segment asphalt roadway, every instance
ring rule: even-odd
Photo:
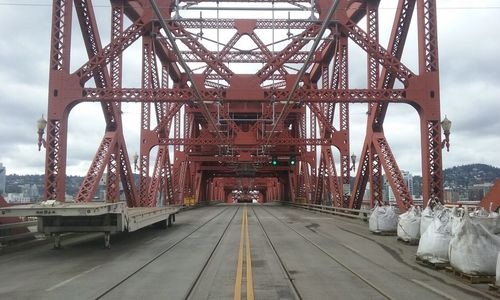
[[[443,272],[430,269],[415,263],[416,247],[400,243],[392,236],[378,236],[370,234],[366,222],[274,205],[220,205],[187,210],[178,214],[174,226],[166,229],[146,228],[132,233],[112,235],[110,249],[103,248],[102,234],[81,235],[63,240],[63,249],[55,250],[47,243],[0,256],[0,299],[406,299],[498,299],[500,294],[488,290],[485,284],[471,285]]]

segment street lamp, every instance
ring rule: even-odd
[[[355,168],[357,156],[353,153],[352,152],[351,159],[352,165],[350,169],[351,170],[355,171]]]
[[[133,157],[134,161],[134,170],[137,171],[138,167],[138,160],[139,156],[136,152]]]
[[[42,113],[42,117],[38,120],[37,119],[37,124],[38,142],[38,148],[39,152],[41,149],[42,144],[45,149],[46,145],[46,141],[43,138],[44,133],[47,123],[47,122],[44,118]]]
[[[444,132],[445,139],[442,142],[442,147],[443,149],[446,145],[447,151],[448,152],[449,152],[450,142],[449,144],[449,139],[450,131],[452,123],[447,117],[445,114],[445,117],[441,123],[442,128]]]

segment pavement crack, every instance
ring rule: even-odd
[[[310,224],[305,226],[305,228],[306,228],[311,231],[315,233],[317,233],[316,228],[317,230],[320,226],[320,225],[316,223],[312,223]]]

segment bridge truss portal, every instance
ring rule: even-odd
[[[337,206],[359,208],[369,183],[371,205],[382,201],[383,173],[394,194],[398,205],[404,211],[413,201],[383,130],[388,104],[409,103],[418,113],[420,120],[421,152],[424,201],[431,198],[443,199],[438,54],[435,0],[399,0],[387,46],[379,42],[379,0],[248,1],[110,0],[111,22],[109,43],[104,43],[92,0],[53,0],[46,154],[45,198],[64,200],[68,136],[68,117],[72,108],[83,102],[100,102],[105,121],[105,132],[77,196],[76,201],[91,201],[101,178],[106,173],[106,201],[117,201],[122,191],[130,206],[152,206],[181,203],[188,197],[197,201],[228,200],[232,189],[256,190],[264,201],[281,200],[331,204]],[[354,182],[351,182],[349,105],[353,103],[367,103],[368,122]],[[132,162],[125,142],[121,107],[124,102],[138,103],[140,107],[140,151],[136,160],[139,175],[138,184],[134,179]],[[364,89],[349,88],[349,47],[355,44],[366,53],[367,83]],[[123,86],[124,51],[137,42],[141,45],[141,85],[133,87]],[[418,70],[413,70],[401,61],[412,19],[417,26]],[[72,35],[82,35],[88,59],[75,70],[70,70]],[[79,29],[72,28],[72,23],[79,24]]]

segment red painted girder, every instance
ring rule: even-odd
[[[255,32],[252,32],[249,36],[254,42],[263,54],[264,54],[268,61],[273,59],[273,54]],[[277,69],[280,75],[285,77],[288,73],[283,66]]]
[[[69,73],[70,63],[70,59],[69,61],[71,45],[70,41],[72,22],[72,15],[73,1],[69,0],[53,0],[52,19],[51,46],[50,61],[50,69],[54,71],[57,70],[63,70]]]
[[[443,182],[442,159],[441,132],[441,125],[439,120],[429,120],[424,117],[421,117],[421,136],[423,169],[422,171],[423,183],[422,194],[424,197],[424,206],[427,205],[428,200],[437,198],[441,202],[443,198]]]
[[[221,156],[217,153],[212,154],[210,153],[206,153],[206,155],[188,155],[188,160],[192,161],[209,162],[223,162],[225,163],[238,162],[242,161],[238,156]],[[249,161],[256,162],[265,163],[270,161],[270,157],[268,156],[251,156]],[[246,157],[243,161],[247,161]]]
[[[261,68],[255,75],[260,78],[261,82],[265,81],[287,62],[294,55],[298,52],[306,45],[312,41],[307,38],[312,38],[316,36],[319,32],[321,28],[321,24],[310,24],[302,33],[292,39],[290,43],[281,51],[278,53]]]
[[[140,18],[133,24],[128,27],[123,33],[123,36],[113,41],[101,50],[86,63],[73,73],[80,78],[80,82],[82,86],[91,78],[93,77],[98,70],[104,68],[115,57],[120,54],[139,38],[140,39],[144,24]]]
[[[347,90],[335,89],[307,89],[301,88],[295,92],[292,101],[296,102],[300,101],[310,103],[328,103],[333,102],[366,103],[377,102],[384,103],[388,102],[409,103],[416,103],[411,99],[406,99],[406,90],[402,89],[380,89],[376,90],[368,89],[351,89]],[[77,102],[113,101],[128,102],[178,102],[187,103],[193,99],[194,95],[191,89],[182,89],[178,88],[168,89],[146,89],[134,88],[112,89],[84,88],[82,92],[83,96],[81,100],[74,100]],[[243,91],[240,97],[234,99],[226,98],[226,90],[204,89],[200,89],[204,101],[216,101],[221,99],[225,101],[232,101],[236,102],[241,101],[269,102],[274,94],[277,101],[286,101],[289,91],[283,90],[263,90],[263,95],[262,99],[247,99]]]
[[[174,82],[178,82],[182,81],[182,73],[178,66],[176,62],[177,58],[176,58],[175,54],[168,44],[164,38],[155,40],[155,46],[156,54],[160,60],[161,64],[164,66],[168,66],[168,73],[171,77]]]
[[[330,147],[322,147],[322,157],[324,160],[325,166],[326,176],[325,180],[327,184],[327,188],[328,192],[332,195],[335,206],[341,207],[343,197],[343,193],[339,183],[339,178],[336,171],[334,159]]]
[[[393,155],[389,145],[385,138],[382,134],[374,134],[374,138],[373,143],[374,147],[381,157],[381,162],[387,177],[388,182],[393,190],[396,200],[397,204],[401,211],[406,211],[410,206],[413,202],[412,197],[409,192],[397,163]]]
[[[220,106],[218,110],[221,118],[225,120],[220,122],[223,123],[227,125],[228,129],[232,129],[232,134],[237,134],[242,131],[241,130],[230,115],[229,112],[229,104],[224,104]],[[212,114],[215,120],[217,117],[217,113],[215,110]]]
[[[178,24],[174,22],[169,22],[168,24],[169,28],[173,35],[180,39],[192,52],[197,54],[200,58],[204,59],[206,64],[220,76],[225,80],[229,81],[234,74],[228,67],[218,61],[217,57],[202,44],[198,41],[196,36],[194,36],[188,31]]]
[[[401,59],[407,35],[409,29],[416,0],[401,0],[398,5],[392,30],[390,37],[388,49],[390,50],[390,54],[399,59]],[[389,103],[380,103],[371,107],[368,122],[368,130],[371,131],[375,130],[381,132],[383,123],[387,109]],[[355,192],[350,202],[351,208],[358,208],[360,207],[369,174],[367,170],[358,167],[358,172],[355,183]],[[378,87],[384,89],[388,89],[393,87],[396,77],[394,73],[389,68],[383,67],[380,78],[378,82]],[[368,162],[369,158],[368,155],[380,155],[375,152],[372,140],[372,135],[367,133],[360,160]]]
[[[312,83],[316,83],[322,77],[323,71],[324,66],[329,64],[334,56],[337,42],[336,40],[336,32],[332,30],[332,31],[325,41],[324,41],[316,51],[315,60],[311,68],[310,75],[310,79]],[[328,85],[324,85],[321,87],[329,87]],[[332,40],[327,40],[329,39],[334,39]]]
[[[179,20],[175,20],[175,22],[180,24],[185,28],[194,29],[198,29],[201,27],[204,29],[235,29],[235,19],[222,19],[224,18],[216,19],[211,18],[195,19],[184,18]],[[254,20],[248,19],[250,21],[254,21],[256,25],[255,24],[255,29],[301,29],[305,28],[313,22],[317,21],[286,19],[258,19]],[[331,23],[332,25],[336,22],[332,19]]]
[[[92,4],[90,0],[75,0],[75,9],[78,16],[80,26],[89,59],[97,55],[102,50],[102,46],[98,28]],[[118,125],[119,119],[121,117],[119,113],[120,109],[118,103],[101,103],[106,124],[108,130],[116,130]],[[107,68],[103,66],[102,68],[96,70],[94,77],[95,83],[98,88],[103,88],[112,86],[112,81]]]
[[[46,159],[45,182],[45,199],[64,201],[65,199],[66,152],[67,146],[67,122],[63,122],[62,120],[53,120],[49,118],[47,125],[47,148]]]
[[[243,35],[239,32],[236,32],[233,36],[224,46],[220,51],[221,52],[210,52],[212,56],[217,57],[217,59],[219,64],[223,64],[224,59],[223,59],[226,55],[234,46],[241,37]],[[210,74],[213,69],[209,66],[208,65],[202,73],[206,75]],[[205,64],[206,58],[207,57],[202,57],[200,56],[196,53],[191,52],[195,57],[199,57],[201,61],[199,62],[204,62]]]
[[[382,204],[383,200],[383,179],[382,168],[383,170],[381,163],[380,156],[375,150],[375,148],[372,144],[369,159],[369,163],[371,168],[370,177],[370,183],[371,193],[370,202],[372,208],[376,204]]]
[[[149,181],[149,185],[147,194],[146,199],[141,199],[141,202],[145,204],[144,206],[151,207],[156,207],[157,196],[160,186],[161,179],[165,174],[165,168],[164,168],[166,160],[166,156],[168,156],[168,145],[159,145],[158,152],[153,171],[152,179]]]
[[[324,187],[325,183],[324,181],[325,165],[322,153],[319,162],[319,166],[316,179],[316,183],[313,201],[313,203],[319,204],[323,204]]]
[[[169,132],[170,126],[172,119],[179,111],[182,106],[183,105],[179,103],[175,103],[169,107],[168,111],[165,116],[161,119],[157,126],[152,130],[157,133],[161,131],[165,131]]]
[[[395,74],[397,74],[397,77],[407,88],[409,84],[408,80],[416,75],[411,70],[402,63],[401,63],[399,59],[395,57],[379,44],[372,40],[370,38],[367,33],[351,20],[346,20],[345,24],[341,24],[341,30],[346,34],[357,44],[374,58],[377,59],[378,63],[388,69]]]
[[[83,182],[78,193],[75,198],[75,202],[90,202],[92,199],[99,182],[99,181],[103,174],[112,153],[116,147],[117,135],[115,132],[107,132],[103,138],[99,147],[94,157],[93,161]]]
[[[258,3],[268,3],[271,1],[267,0],[219,0],[216,2],[222,2],[220,3],[227,2],[238,2],[243,3],[247,2]],[[273,0],[273,2],[278,3],[310,3],[310,0]],[[213,0],[192,0],[188,2],[199,3],[207,2],[212,3],[215,1]]]
[[[416,0],[401,0],[399,2],[395,17],[394,23],[390,37],[388,48],[391,54],[398,59],[401,59],[411,22]],[[375,107],[372,107],[369,119],[369,123],[375,130],[381,130],[387,109],[387,104],[380,104]],[[390,69],[383,67],[378,84],[379,89],[380,88],[388,89],[393,87],[396,78],[395,74],[390,71]]]
[[[366,140],[368,140],[368,135],[365,140],[365,141],[357,168],[357,175],[356,175],[349,204],[349,208],[361,209],[361,207],[367,183],[369,178],[369,162],[370,164],[369,158],[373,149],[370,144],[372,143],[366,144]]]
[[[345,138],[345,134],[341,131],[337,131],[332,135],[331,139],[312,139],[296,138],[292,137],[288,138],[283,138],[277,137],[272,139],[272,145],[279,146],[277,145],[296,146],[318,145],[329,146],[340,146]],[[213,146],[222,145],[239,145],[234,142],[234,139],[227,138],[222,140],[222,143],[216,140],[212,137],[208,137],[204,138],[188,138],[184,139],[164,138],[159,138],[159,144],[178,145],[192,146],[201,145],[215,145]],[[266,145],[266,139],[260,138],[251,145],[260,145],[258,146]],[[245,143],[244,145],[250,145]]]
[[[119,164],[118,160],[119,156],[118,152],[120,148],[116,147],[111,154],[107,167],[106,186],[106,201],[115,201],[119,200],[119,169],[118,171]]]
[[[419,31],[419,73],[422,74],[426,72],[435,72],[439,70],[438,57],[438,53],[436,15],[436,0],[418,0],[418,8],[419,12],[418,17],[421,31]]]
[[[51,92],[49,92],[49,104],[46,143],[47,147],[45,163],[46,167],[44,181],[44,191],[45,199],[52,199],[61,201],[65,200],[66,153],[67,151],[67,117],[62,113],[63,109],[55,105],[59,99]],[[59,89],[61,86],[58,78],[63,74],[69,73],[70,63],[70,58],[72,23],[72,17],[73,1],[69,0],[53,0],[51,31],[50,62],[49,87],[50,91]]]
[[[120,176],[122,184],[123,191],[129,207],[138,206],[138,201],[137,192],[135,188],[135,184],[133,178],[133,173],[132,171],[128,153],[126,147],[122,144],[119,151],[120,172]]]

